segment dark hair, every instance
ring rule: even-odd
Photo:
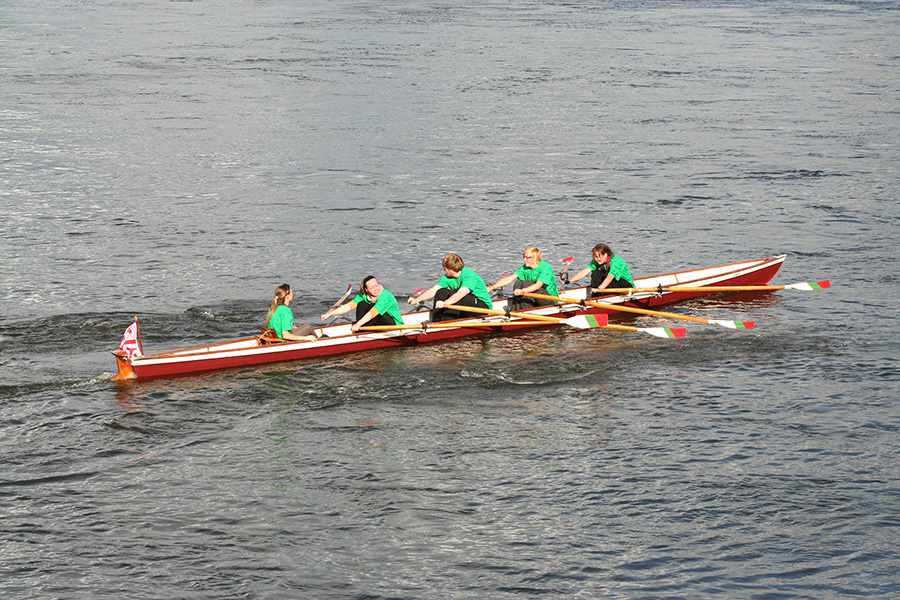
[[[366,285],[370,280],[375,279],[375,276],[371,275],[369,275],[363,279],[360,285],[360,294],[365,295],[367,295]]]
[[[592,250],[592,256],[597,253],[602,254],[607,254],[611,258],[615,256],[615,255],[611,249],[607,244],[600,243],[595,246]]]

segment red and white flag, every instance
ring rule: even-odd
[[[129,326],[124,334],[121,342],[119,348],[128,358],[140,357],[141,355],[138,338],[138,330],[137,323],[134,323]]]

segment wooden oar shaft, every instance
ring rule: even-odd
[[[599,308],[625,312],[683,320],[710,324],[710,320],[703,318],[638,308],[598,302],[585,299],[584,304]],[[572,304],[581,304],[583,301],[546,295],[529,293],[522,294],[527,297],[550,300]]]
[[[504,316],[508,313],[505,311],[468,306],[444,304],[443,308],[454,310],[458,310],[461,312],[472,312],[493,315]],[[520,312],[509,312],[508,314],[513,317],[524,319],[547,322],[558,323],[564,321],[565,319]]]
[[[422,324],[398,325],[366,326],[360,327],[360,331],[379,331],[402,330],[406,329],[413,330],[417,330],[437,328],[446,328],[473,327],[477,328],[503,326],[527,326],[544,325],[546,321],[530,320],[522,320],[518,321],[492,322],[468,323],[461,323],[443,322],[429,323],[423,326]]]
[[[639,332],[640,330],[639,328],[635,327],[620,325],[607,324],[605,327],[611,329],[626,331]]]

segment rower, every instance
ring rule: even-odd
[[[505,286],[514,281],[513,297],[509,299],[508,305],[511,310],[520,310],[533,307],[553,305],[554,301],[550,300],[529,298],[522,295],[526,293],[534,293],[552,296],[558,296],[558,291],[552,266],[548,262],[542,261],[542,251],[536,247],[528,247],[523,252],[524,264],[512,274],[500,278],[493,284],[487,287],[488,292]]]
[[[351,326],[351,331],[356,333],[362,325],[399,325],[403,323],[402,317],[396,297],[382,286],[373,275],[364,278],[360,284],[359,293],[350,301],[340,306],[331,309],[321,315],[322,322],[332,316],[346,313],[356,308],[356,320]]]
[[[591,282],[588,296],[592,297],[601,295],[602,291],[608,287],[619,288],[634,288],[634,282],[627,265],[621,257],[615,255],[607,244],[596,244],[592,251],[593,260],[583,269],[570,279],[571,283],[577,281],[591,273]]]
[[[452,253],[444,257],[442,264],[445,274],[436,285],[420,294],[409,297],[407,301],[410,305],[417,305],[431,298],[435,299],[434,309],[431,311],[430,320],[434,322],[451,320],[463,318],[472,318],[481,316],[481,314],[456,310],[444,309],[444,304],[468,306],[482,308],[488,308],[492,306],[492,302],[484,280],[475,272],[464,266],[464,262],[459,255]]]

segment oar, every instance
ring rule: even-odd
[[[496,288],[491,292],[491,296],[494,298],[499,298],[501,297],[501,293],[503,289],[505,286],[500,286],[502,287]],[[508,273],[501,276],[496,280],[499,281],[503,279],[508,276]]]
[[[643,332],[656,337],[665,338],[678,338],[685,337],[686,333],[686,328],[664,328],[660,327],[652,328],[642,328],[620,325],[607,324],[605,327],[609,329],[613,329],[627,331]]]
[[[566,320],[567,324],[581,328],[594,328],[601,327],[625,331],[640,332],[662,338],[680,338],[686,336],[686,328],[642,328],[620,325],[609,325],[605,318],[598,319],[593,315],[580,315]],[[435,328],[476,327],[497,326],[534,326],[546,324],[548,321],[528,320],[519,321],[464,323],[440,322],[427,324],[411,325],[361,326],[360,331],[386,331],[407,329],[411,330],[420,329],[425,330]]]
[[[574,259],[574,257],[568,257],[562,260],[565,267],[563,272],[559,273],[560,280],[564,283],[569,283],[568,274],[570,264]]]
[[[563,324],[582,329],[607,326],[608,318],[606,315],[581,315],[567,319],[519,312],[509,312],[498,310],[488,309],[477,307],[448,304],[444,304],[443,308],[465,312],[472,312],[484,314],[503,316],[509,316],[534,321],[538,321],[548,323]]]
[[[341,298],[328,309],[333,309],[339,307],[343,302],[347,298],[351,292],[352,288],[352,284],[348,284],[347,290]]]
[[[398,297],[409,297],[416,296],[426,290],[423,286],[411,294],[406,294],[398,295]],[[423,306],[428,309],[428,303],[433,301],[427,301],[416,305],[416,309]]]
[[[671,313],[618,305],[585,300],[583,304],[605,309],[642,314],[653,316],[683,320],[717,325],[728,328],[737,329],[749,329],[755,327],[755,322],[751,321],[714,320]],[[525,293],[524,296],[541,299],[550,300],[571,304],[580,304],[583,302],[579,300],[546,295],[529,293]]]
[[[547,322],[534,320],[521,320],[517,321],[493,322],[463,323],[442,322],[399,325],[365,326],[359,327],[360,331],[381,331],[402,330],[406,329],[415,330],[425,330],[435,328],[479,327],[506,326],[526,326],[545,325]]]
[[[713,286],[691,287],[677,285],[673,286],[665,287],[660,286],[655,288],[607,288],[601,291],[613,293],[646,292],[720,292],[743,291],[769,291],[787,289],[809,291],[825,289],[830,287],[830,280],[815,282],[803,282],[786,285],[736,286]]]

